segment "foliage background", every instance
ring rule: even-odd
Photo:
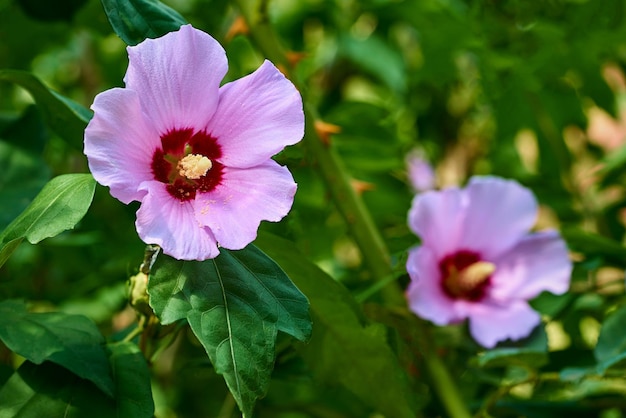
[[[532,303],[544,315],[545,325],[526,341],[486,352],[472,342],[463,325],[429,330],[464,398],[475,413],[499,416],[585,416],[620,417],[626,413],[623,358],[626,351],[624,281],[626,224],[624,178],[626,169],[625,122],[626,4],[621,0],[553,0],[544,2],[463,0],[314,0],[301,1],[273,0],[262,4],[284,48],[302,54],[292,74],[318,118],[341,129],[329,137],[329,147],[338,155],[392,257],[393,275],[383,278],[375,269],[320,172],[319,157],[304,144],[289,148],[275,159],[288,165],[300,187],[291,214],[279,224],[263,224],[259,246],[277,261],[311,301],[315,337],[306,345],[279,334],[277,360],[267,396],[257,403],[255,417],[291,417],[440,416],[445,414],[416,339],[426,338],[404,307],[387,304],[378,282],[391,279],[403,289],[409,280],[404,270],[407,249],[418,242],[405,225],[413,193],[407,181],[404,158],[411,149],[419,146],[436,168],[438,186],[463,184],[471,174],[492,174],[516,179],[533,190],[543,205],[537,227],[560,227],[576,262],[571,291],[563,296],[542,295]],[[121,85],[127,62],[124,42],[115,34],[99,1],[0,0],[0,231],[19,215],[51,178],[64,174],[88,172],[80,134],[60,130],[50,115],[3,69],[23,70],[32,73],[53,90],[87,107],[99,91]],[[123,206],[98,185],[90,210],[76,228],[34,245],[23,242],[0,271],[0,300],[25,299],[31,311],[55,311],[88,316],[110,341],[121,340],[136,323],[136,313],[127,304],[127,279],[137,272],[145,250],[133,227],[138,204]],[[184,328],[175,341],[151,366],[152,392],[158,417],[237,416],[237,410],[220,375],[216,374],[194,335]],[[164,2],[225,45],[230,66],[227,81],[254,71],[267,55],[246,32],[237,31],[240,13],[236,3],[218,0],[173,0]],[[1,349],[0,383],[7,383],[21,361],[8,346]]]

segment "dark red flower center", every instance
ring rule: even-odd
[[[181,201],[194,200],[197,191],[204,192],[209,192],[219,185],[222,179],[224,166],[217,161],[222,155],[221,149],[216,140],[204,131],[195,132],[192,128],[187,129],[174,129],[161,136],[161,148],[157,148],[153,155],[151,167],[155,179],[167,185],[166,189],[172,196]]]
[[[480,255],[472,251],[465,250],[461,250],[443,258],[439,264],[442,288],[449,297],[455,299],[462,299],[472,301],[479,301],[484,297],[491,280],[491,276],[495,270],[495,264],[481,260]]]

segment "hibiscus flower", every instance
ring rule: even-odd
[[[415,197],[409,213],[409,226],[422,240],[421,245],[410,250],[407,267],[411,282],[406,293],[410,309],[418,315],[438,325],[452,324],[468,319],[470,333],[477,342],[489,348],[506,339],[516,340],[528,336],[540,322],[540,315],[529,306],[528,301],[545,291],[560,295],[568,291],[572,266],[565,243],[556,231],[551,230],[534,233],[529,232],[536,219],[538,204],[532,193],[514,181],[491,177],[473,177],[465,189],[452,188],[426,192]]]
[[[215,39],[187,24],[175,32],[128,47],[129,65],[124,79],[126,88],[113,88],[97,95],[92,106],[94,116],[85,130],[84,151],[94,178],[101,184],[109,187],[112,195],[124,203],[142,202],[137,214],[136,227],[140,238],[147,243],[161,245],[163,252],[178,259],[201,260],[216,257],[219,253],[218,246],[234,250],[241,249],[254,240],[261,220],[279,221],[289,212],[297,187],[290,172],[270,158],[285,147],[301,140],[305,128],[301,98],[295,87],[267,60],[252,74],[219,87],[228,67],[225,51]]]

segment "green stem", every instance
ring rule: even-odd
[[[304,85],[290,77],[303,96],[304,108],[306,120],[305,142],[308,152],[312,155],[338,209],[348,225],[350,232],[361,251],[366,264],[377,282],[384,282],[394,273],[390,261],[388,250],[361,198],[352,186],[350,177],[341,159],[333,149],[321,139],[315,128],[314,121],[319,120],[317,113],[306,101]],[[279,39],[270,24],[266,11],[266,2],[262,0],[234,0],[249,27],[251,37],[261,51],[289,76],[291,72],[291,65]],[[465,405],[455,384],[442,361],[433,350],[428,342],[428,334],[424,334],[420,348],[433,382],[434,387],[451,418],[467,418],[471,416]],[[403,306],[406,304],[403,294],[396,281],[391,281],[382,286],[381,293],[387,305]]]

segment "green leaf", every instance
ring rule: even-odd
[[[626,336],[623,331],[626,327],[626,306],[622,306],[605,319],[600,332],[596,346],[594,350],[594,354],[598,362],[603,362],[626,352]]]
[[[92,385],[61,367],[49,362],[38,365],[25,361],[0,390],[0,418],[33,417],[58,418],[108,418],[121,416],[116,414],[114,402]]]
[[[16,146],[0,141],[0,177],[0,228],[4,228],[24,210],[50,178],[50,172],[43,159],[39,156],[26,151]]]
[[[47,22],[56,21],[65,21],[70,22],[76,13],[86,2],[86,0],[64,0],[63,2],[53,3],[46,0],[17,0],[17,2],[26,14],[31,18]]]
[[[151,388],[150,370],[142,353],[136,345],[130,342],[119,342],[107,345],[110,355],[109,359],[113,373],[113,378],[115,382],[115,398],[117,402],[117,417],[150,418],[154,416],[154,405]]]
[[[3,80],[17,84],[27,90],[34,98],[41,110],[44,118],[52,130],[71,144],[77,148],[82,149],[84,130],[92,115],[90,111],[77,103],[49,89],[37,78],[28,72],[16,70],[0,70],[0,81]]]
[[[539,368],[548,363],[548,355],[547,338],[544,328],[540,327],[526,340],[521,343],[521,346],[509,347],[500,347],[485,352],[479,355],[476,360],[477,365],[484,368],[495,367],[522,366],[534,368]]]
[[[195,334],[203,345],[217,372],[224,375],[227,384],[239,406],[246,417],[251,415],[255,400],[266,393],[273,365],[275,339],[278,330],[305,341],[311,333],[311,323],[308,312],[308,301],[293,284],[277,264],[252,244],[240,251],[228,251],[223,249],[217,258],[200,262],[179,261],[166,256],[160,256],[153,267],[148,286],[151,305],[163,323],[167,324],[186,318]]]
[[[400,418],[417,416],[413,402],[414,392],[393,351],[387,343],[385,328],[379,324],[372,324],[367,322],[356,302],[347,290],[294,249],[294,245],[288,241],[266,234],[260,234],[256,242],[274,259],[280,264],[309,299],[311,304],[311,312],[315,328],[310,342],[299,346],[299,351],[317,379],[327,384],[340,384],[353,393],[363,402],[386,416]]]
[[[73,372],[78,376],[90,380],[100,389],[109,396],[113,397],[115,392],[113,381],[111,377],[108,358],[104,345],[104,339],[95,324],[85,317],[78,315],[70,315],[58,312],[36,313],[28,312],[24,304],[16,301],[8,301],[0,302],[0,340],[11,350],[34,363],[39,364],[48,361],[58,364]]]
[[[173,9],[157,0],[101,0],[110,23],[117,35],[128,45],[135,45],[141,42],[147,38],[156,38],[162,36],[168,32],[175,31],[187,22],[180,14]]]
[[[587,257],[600,257],[608,262],[618,266],[626,266],[626,248],[619,243],[608,238],[599,235],[586,232],[577,228],[567,228],[562,230],[562,234],[571,249],[582,253]]]
[[[0,268],[17,246],[19,240],[26,238],[30,243],[34,244],[72,228],[83,218],[91,203],[95,189],[95,181],[90,174],[67,174],[56,177],[49,182],[26,209],[0,234]]]

